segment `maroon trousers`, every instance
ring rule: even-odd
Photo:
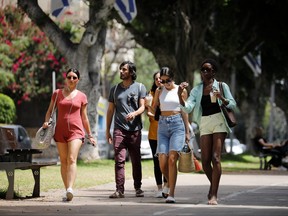
[[[132,165],[132,174],[134,182],[134,188],[137,189],[141,188],[142,182],[142,176],[141,155],[140,151],[141,141],[141,130],[135,131],[128,131],[121,129],[114,129],[113,136],[114,153],[115,153],[114,157],[115,161],[115,172],[116,190],[122,192],[124,195],[125,173],[125,167],[126,151],[128,150]]]

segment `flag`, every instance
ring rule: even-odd
[[[57,18],[61,16],[64,11],[67,6],[68,8],[71,2],[71,0],[51,0],[51,12],[53,16],[57,17]]]
[[[260,51],[255,57],[250,51],[248,54],[243,57],[244,60],[251,69],[253,72],[255,77],[258,77],[261,73],[261,55]]]
[[[136,0],[116,0],[114,6],[114,7],[119,14],[125,24],[126,23],[130,22],[136,17],[137,11],[135,1]]]

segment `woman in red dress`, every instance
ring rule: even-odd
[[[70,202],[73,198],[73,186],[76,178],[77,164],[77,159],[79,151],[84,141],[86,131],[89,142],[96,146],[96,142],[92,135],[87,114],[87,103],[88,103],[86,95],[82,92],[76,89],[77,84],[80,78],[80,72],[76,69],[69,69],[66,74],[66,84],[64,88],[55,90],[53,93],[49,107],[47,111],[43,125],[44,128],[48,127],[48,122],[53,108],[54,102],[56,99],[57,115],[57,120],[55,130],[54,139],[57,144],[58,152],[60,157],[61,167],[61,175],[66,191],[66,200]]]

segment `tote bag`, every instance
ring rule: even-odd
[[[184,144],[184,146],[181,151],[179,156],[178,171],[180,172],[187,173],[195,171],[194,157],[193,152],[189,147],[188,144]]]
[[[53,138],[55,131],[56,122],[55,121],[53,117],[55,110],[56,103],[58,96],[58,92],[57,94],[54,103],[51,115],[48,123],[48,127],[46,128],[41,127],[36,133],[35,137],[32,143],[32,148],[37,149],[45,149],[49,147]]]

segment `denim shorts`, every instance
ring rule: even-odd
[[[226,126],[224,118],[221,112],[207,116],[202,116],[201,119],[200,127],[199,128],[200,132],[200,136],[205,135],[223,132],[228,133],[228,130]]]
[[[167,154],[167,156],[170,151],[175,151],[180,152],[185,142],[185,128],[181,113],[176,115],[168,116],[160,116],[158,124],[158,136],[157,134],[158,142],[156,154],[158,154],[162,153]]]

